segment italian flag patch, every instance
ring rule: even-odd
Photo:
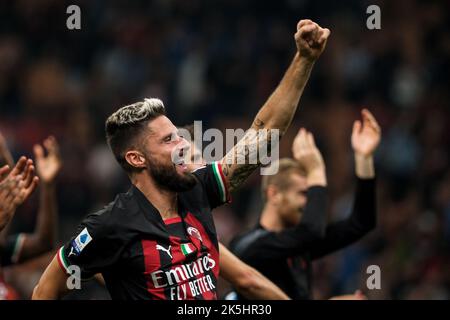
[[[195,250],[194,246],[190,243],[184,243],[186,244],[181,244],[181,250],[184,255],[187,256],[192,253],[196,251]]]

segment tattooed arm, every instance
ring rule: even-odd
[[[278,142],[272,140],[274,137],[269,130],[277,129],[281,138],[289,126],[295,113],[301,95],[309,78],[313,65],[325,48],[330,31],[322,28],[310,20],[301,20],[297,26],[297,30],[295,37],[297,52],[289,68],[278,86],[257,114],[253,123],[250,129],[246,134],[229,152],[222,160],[222,165],[224,174],[227,178],[229,190],[232,191],[245,181],[248,176],[260,165],[260,158],[255,162],[249,161],[264,143],[269,151],[272,143]],[[254,130],[259,130],[266,134],[258,136]],[[245,161],[236,161],[239,159],[245,159]]]

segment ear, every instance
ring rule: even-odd
[[[138,151],[134,150],[129,150],[131,151],[127,151],[125,155],[125,159],[128,163],[131,166],[137,168],[145,168],[146,166],[146,160],[143,154]]]
[[[278,204],[282,199],[282,193],[273,185],[269,185],[267,188],[266,196],[267,198],[267,202],[269,203]]]

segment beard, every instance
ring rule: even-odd
[[[146,155],[146,159],[149,164],[147,168],[147,171],[154,180],[158,186],[168,191],[177,192],[182,192],[190,190],[197,184],[197,180],[194,174],[188,172],[181,174],[178,173],[174,164],[173,163],[165,164],[157,161]]]

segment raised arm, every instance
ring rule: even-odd
[[[270,130],[274,129],[279,130],[279,137],[283,136],[289,126],[296,111],[300,98],[308,80],[312,69],[315,62],[324,50],[330,31],[322,28],[310,20],[302,20],[298,23],[295,38],[297,48],[297,52],[290,66],[278,86],[257,114],[249,131],[246,134],[229,152],[222,160],[223,172],[229,185],[229,190],[231,191],[238,187],[260,164],[260,158],[255,165],[248,162],[253,157],[252,152],[256,152],[263,143],[269,150],[271,143],[275,143],[278,141],[272,141],[272,136]],[[263,137],[255,135],[255,130],[264,130],[266,133]],[[243,163],[238,163],[237,159],[243,158],[247,160]]]
[[[362,121],[355,121],[353,128],[351,141],[354,152],[355,162],[355,173],[357,177],[356,191],[351,215],[347,219],[331,224],[327,227],[325,236],[323,240],[316,243],[311,251],[311,258],[316,259],[345,247],[353,243],[375,228],[376,224],[376,205],[375,172],[373,155],[381,139],[381,130],[377,122],[371,113],[366,108],[362,112]]]
[[[224,246],[219,243],[220,259],[220,274],[223,278],[231,283],[236,290],[248,299],[267,300],[288,300],[289,298],[281,289],[255,269],[241,261]]]
[[[37,172],[40,178],[41,183],[39,208],[36,226],[34,233],[30,234],[23,234],[24,239],[18,260],[20,262],[34,257],[52,249],[56,238],[57,220],[57,204],[55,186],[55,180],[61,168],[62,164],[61,158],[59,152],[59,147],[55,138],[51,136],[45,140],[43,144],[47,152],[46,156],[44,149],[41,145],[35,145],[34,149]]]
[[[321,154],[316,145],[312,134],[302,127],[293,142],[292,149],[294,158],[300,165],[303,170],[307,189],[306,188],[307,201],[300,222],[293,227],[285,228],[281,231],[273,232],[259,230],[258,234],[254,233],[251,240],[243,238],[234,243],[233,251],[245,261],[257,261],[264,264],[269,260],[277,260],[291,257],[309,252],[311,245],[319,241],[324,237],[326,222],[327,202],[326,187],[327,183],[325,169],[325,165]],[[268,222],[266,224],[264,214],[261,220],[261,225],[267,228]],[[274,187],[269,184],[268,189]]]

